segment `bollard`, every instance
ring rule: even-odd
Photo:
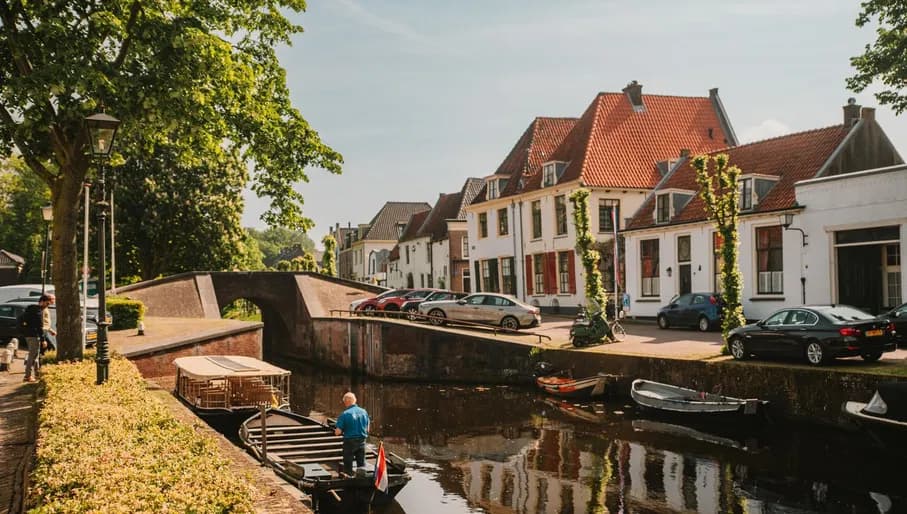
[[[144,323],[143,321],[139,321],[138,326],[138,330],[137,335],[140,336],[144,336],[145,334],[145,330]]]

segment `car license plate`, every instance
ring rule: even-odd
[[[867,337],[872,337],[879,336],[883,335],[883,330],[879,329],[875,329],[877,330],[867,330],[865,333]]]

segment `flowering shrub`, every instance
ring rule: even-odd
[[[235,475],[229,468],[227,460],[219,455],[215,441],[175,419],[165,406],[146,392],[146,385],[133,364],[121,357],[110,361],[110,380],[102,386],[95,385],[95,363],[91,360],[45,366],[42,374],[46,387],[46,398],[39,417],[37,460],[28,493],[28,508],[36,512],[252,512],[251,487],[246,480]]]

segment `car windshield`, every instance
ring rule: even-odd
[[[834,306],[832,307],[822,307],[818,308],[824,315],[835,322],[844,322],[866,320],[874,319],[875,317],[865,312],[850,306]]]

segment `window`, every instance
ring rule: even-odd
[[[723,292],[723,282],[721,278],[722,270],[724,262],[722,250],[722,237],[718,232],[714,232],[712,240],[713,262],[713,271],[714,275],[713,290],[718,293]]]
[[[491,260],[485,260],[481,261],[482,284],[484,291],[493,292],[499,292],[498,261],[493,259]]]
[[[569,293],[571,289],[570,285],[569,264],[570,252],[558,252],[558,279],[559,293],[564,294]]]
[[[738,181],[738,188],[740,196],[739,205],[740,211],[745,211],[753,209],[753,199],[752,178],[746,178]]]
[[[677,253],[678,251],[677,259],[679,263],[687,263],[691,261],[691,238],[688,234],[684,236],[678,236],[677,241]]]
[[[485,296],[484,305],[488,305],[502,307],[508,307],[516,305],[511,301],[506,298],[498,296],[489,296]]]
[[[599,233],[612,233],[617,229],[616,224],[619,225],[620,214],[619,209],[620,201],[613,199],[599,199]]]
[[[545,263],[544,254],[538,254],[533,256],[533,268],[534,286],[533,291],[537,294],[543,294],[545,291],[544,269]]]
[[[536,200],[531,203],[532,231],[532,235],[533,239],[537,239],[542,237],[542,229],[541,204],[541,200]]]
[[[659,278],[659,240],[655,239],[645,240],[640,242],[640,256],[642,285],[641,296],[646,297],[656,297],[660,295]]]
[[[494,179],[486,181],[486,189],[487,193],[486,195],[487,199],[493,199],[498,198],[499,194],[498,189],[498,181]]]
[[[776,313],[765,320],[764,325],[769,326],[775,326],[784,325],[786,319],[790,312],[789,310],[784,310]]]
[[[542,187],[546,187],[550,186],[555,185],[556,181],[556,163],[548,163],[543,166],[543,170]]]
[[[423,273],[424,274],[420,274],[420,287],[425,287],[425,274]]]
[[[667,223],[670,219],[670,198],[669,194],[661,194],[656,197],[656,223]]]
[[[780,226],[762,227],[756,228],[757,270],[757,294],[783,294],[783,263],[782,240],[782,230]]]
[[[508,213],[507,208],[502,208],[497,211],[498,219],[498,235],[507,235],[509,231],[508,224]]]
[[[902,282],[900,251],[900,244],[889,244],[884,246],[884,290],[886,294],[886,300],[885,304],[890,307],[895,307],[902,303],[902,296],[901,292]]]
[[[484,295],[475,295],[466,299],[467,304],[472,305],[481,305],[484,303],[486,296]]]
[[[409,245],[406,245],[405,248],[405,253],[406,263],[407,265],[410,264],[410,249]]]
[[[514,257],[505,257],[500,259],[502,283],[501,293],[516,295],[516,281],[514,265]]]
[[[560,195],[555,197],[555,217],[556,235],[565,235],[567,232],[567,223],[566,200],[565,195]]]
[[[478,218],[479,228],[479,238],[483,238],[487,237],[488,233],[487,228],[488,230],[487,221],[487,213],[480,213]]]

